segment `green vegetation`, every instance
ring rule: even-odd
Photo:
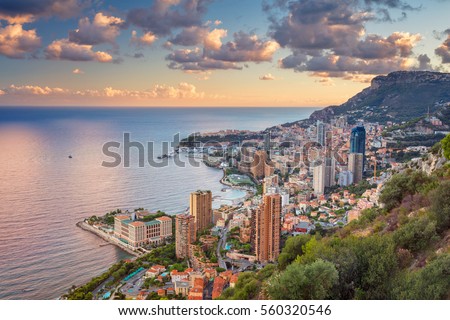
[[[398,299],[414,299],[418,300],[445,299],[449,298],[450,279],[449,275],[450,265],[450,254],[443,254],[432,261],[422,269],[409,273],[405,273],[400,276],[393,290],[393,298]]]
[[[167,267],[170,265],[176,265],[177,261],[175,250],[175,242],[167,245],[160,247],[154,249],[149,253],[136,259],[137,264],[141,264],[147,262],[147,263],[163,265]],[[182,264],[186,262],[181,261]]]
[[[280,270],[283,270],[299,256],[303,254],[303,246],[310,240],[311,236],[309,235],[299,235],[301,236],[292,237],[288,238],[283,249],[279,256],[278,261],[278,266]]]
[[[436,189],[432,191],[430,198],[431,198],[431,211],[436,221],[436,225],[438,232],[444,232],[450,228],[450,181],[445,181],[439,185]]]
[[[121,214],[123,212],[119,209],[112,211],[107,213],[101,218],[105,224],[112,225],[114,224],[114,219],[115,215]]]
[[[231,245],[233,249],[237,250],[244,254],[250,254],[252,253],[252,249],[251,244],[247,243],[241,243],[238,239],[232,238],[231,237],[228,241]]]
[[[434,177],[427,176],[426,174],[421,171],[408,170],[404,173],[393,176],[391,180],[386,184],[380,197],[381,202],[385,204],[385,208],[389,211],[398,206],[401,202],[407,195],[412,196],[420,191],[425,191],[437,183]]]
[[[329,262],[319,259],[308,265],[303,265],[299,263],[294,263],[288,266],[286,271],[273,278],[268,286],[268,292],[272,299],[283,300],[327,299],[329,290],[338,282],[338,273],[334,264]]]
[[[185,270],[188,267],[186,261],[176,261],[175,244],[173,243],[153,249],[151,252],[138,258],[132,262],[121,261],[115,264],[100,276],[94,278],[83,286],[77,287],[73,286],[63,297],[70,300],[87,300],[94,298],[92,291],[104,284],[109,289],[113,288],[125,277],[141,267],[147,267],[148,265],[157,264],[164,265],[170,271],[175,269],[179,271]],[[153,279],[148,279],[144,284],[149,286],[158,283]],[[120,299],[126,298],[121,296],[121,294],[117,293],[115,298]]]
[[[257,273],[251,272],[244,272],[240,274],[237,282],[234,288],[226,288],[219,299],[240,300],[245,300],[256,299],[259,295],[265,280],[266,282],[273,274],[276,269],[276,265],[267,265],[261,270]]]
[[[256,195],[262,195],[263,193],[263,185],[257,185],[256,188]]]
[[[429,244],[437,239],[436,226],[436,221],[431,220],[428,216],[421,216],[423,217],[414,218],[406,224],[401,226],[394,234],[394,239],[397,244],[402,248],[409,250],[411,252],[418,252],[426,248]]]
[[[144,216],[142,220],[145,222],[147,222],[155,220],[157,218],[159,218],[165,216],[171,217],[172,216],[168,216],[166,213],[159,210],[158,210],[156,214],[152,214],[145,216]]]
[[[444,156],[449,160],[450,160],[450,134],[445,137],[445,138],[441,140],[441,144]]]
[[[82,286],[78,287],[73,286],[67,294],[63,295],[63,297],[69,300],[91,300],[93,297],[92,291],[93,291],[99,286],[106,281],[111,277],[113,278],[113,282],[119,281],[121,277],[125,276],[131,270],[136,266],[131,263],[126,263],[122,261],[115,264],[111,267],[103,274],[90,280],[89,282]]]

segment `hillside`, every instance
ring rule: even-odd
[[[420,162],[412,161],[386,183],[380,197],[383,208],[376,208],[365,210],[360,218],[344,227],[323,235],[304,235],[288,238],[276,265],[269,265],[258,271],[241,273],[235,288],[226,289],[221,296],[222,299],[423,299],[450,299],[450,161],[450,136],[448,136],[425,157]]]
[[[331,116],[342,115],[348,115],[350,123],[354,122],[358,119],[364,119],[368,121],[384,123],[388,121],[407,121],[424,116],[428,113],[428,107],[431,114],[436,116],[443,121],[444,124],[450,125],[450,73],[443,73],[419,71],[400,71],[391,73],[386,76],[378,76],[373,79],[370,86],[359,93],[340,106],[331,106],[315,112],[311,116],[310,120],[328,120]]]

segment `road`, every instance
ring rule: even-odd
[[[219,267],[226,269],[227,269],[227,266],[224,260],[221,255],[220,251],[225,247],[227,239],[227,234],[228,230],[226,226],[222,231],[220,235],[220,238],[218,242],[216,256],[217,254],[218,259]]]
[[[120,291],[124,294],[132,296],[136,296],[138,295],[143,284],[144,280],[143,276],[147,270],[145,269],[138,273],[126,282],[120,289]]]

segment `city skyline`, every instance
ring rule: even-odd
[[[145,0],[128,3],[120,1],[96,2],[80,0],[8,1],[0,3],[0,106],[30,105],[43,106],[312,106],[324,106],[342,103],[365,87],[373,76],[399,70],[425,70],[446,72],[450,70],[450,31],[446,15],[450,8],[450,1],[385,1],[381,0],[263,1]]]

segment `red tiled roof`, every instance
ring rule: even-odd
[[[171,221],[172,219],[171,218],[166,216],[161,216],[163,217],[156,218],[156,220],[165,221]]]

